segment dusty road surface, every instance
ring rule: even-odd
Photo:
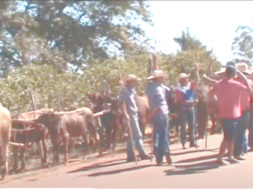
[[[122,152],[108,155],[98,158],[90,160],[74,160],[66,166],[62,165],[52,168],[38,170],[16,175],[11,175],[4,181],[0,181],[0,188],[6,187],[24,187],[28,188],[41,187],[71,187],[94,188],[156,188],[160,187],[167,188],[173,188],[177,187],[188,188],[212,188],[219,187],[223,188],[227,187],[238,188],[248,187],[253,188],[253,152],[250,152],[245,155],[246,160],[243,160],[239,163],[222,166],[218,166],[215,162],[222,136],[217,134],[208,137],[208,143],[205,149],[205,139],[198,140],[199,149],[192,148],[182,149],[179,143],[171,145],[171,151],[174,165],[168,166],[165,162],[163,166],[156,166],[155,161],[151,161],[147,160],[139,161],[137,165],[133,162],[125,162],[125,153]],[[149,145],[146,145],[146,148],[149,152],[151,149]]]

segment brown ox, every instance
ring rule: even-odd
[[[18,120],[12,119],[12,134],[11,141],[17,143],[22,143],[26,147],[32,146],[35,142],[39,148],[41,159],[41,165],[45,164],[47,160],[47,150],[45,141],[46,135],[46,130],[44,126],[44,125],[37,123],[36,120]],[[19,158],[21,161],[21,169],[25,169],[25,163],[24,154],[26,149],[23,146],[22,148],[15,146],[13,146],[14,158],[14,164],[13,171],[17,171],[18,162]],[[19,157],[18,159],[18,154],[20,151],[20,159]]]
[[[64,162],[67,163],[68,157],[67,158],[67,154],[69,151],[69,144],[71,140],[70,139],[74,137],[77,137],[82,136],[82,137],[87,144],[87,135],[90,131],[91,134],[93,130],[88,128],[93,126],[91,124],[91,120],[93,116],[92,111],[87,108],[82,108],[74,111],[68,112],[51,112],[45,113],[39,116],[37,120],[38,123],[41,123],[47,127],[49,132],[49,135],[51,139],[53,145],[54,153],[54,161],[58,163],[59,161],[59,147],[61,143],[63,143],[64,149]]]
[[[111,147],[114,149],[116,141],[116,136],[117,134],[121,140],[123,138],[126,126],[124,126],[126,120],[125,120],[120,107],[118,106],[117,99],[107,95],[103,95],[100,93],[95,93],[93,94],[88,94],[88,98],[89,98],[92,104],[94,112],[98,112],[108,108],[108,103],[111,111],[110,111],[104,114],[99,118],[99,122],[101,123],[99,135],[100,135],[100,141],[102,149],[106,149]],[[145,133],[145,125],[150,122],[149,121],[150,108],[149,107],[148,98],[145,96],[138,96],[137,99],[139,119],[139,124],[144,135]]]
[[[9,149],[9,145],[11,134],[11,118],[10,113],[7,109],[0,105],[0,138],[1,156],[3,165],[2,172],[2,178],[4,178],[8,173],[8,163]]]
[[[145,135],[145,128],[146,124],[150,123],[150,109],[148,100],[147,96],[143,95],[145,96],[137,96],[138,113],[139,115],[139,124],[142,131],[143,135]]]

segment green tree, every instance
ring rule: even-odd
[[[216,59],[212,51],[207,50],[205,46],[201,44],[201,42],[193,37],[191,35],[189,32],[185,33],[183,31],[181,37],[175,38],[174,37],[175,42],[177,42],[181,49],[176,55],[163,56],[161,64],[164,69],[168,71],[169,78],[170,84],[176,84],[177,80],[177,77],[180,72],[184,72],[189,73],[193,76],[191,77],[196,77],[196,69],[198,65],[200,71],[204,73],[210,73],[215,70],[219,69],[220,65],[220,64]]]
[[[0,39],[0,48],[2,48],[2,59],[6,59],[6,63],[11,60],[17,65],[25,64],[29,62],[53,63],[65,70],[69,63],[79,68],[84,69],[88,62],[94,59],[102,60],[114,56],[114,51],[124,56],[130,52],[134,45],[144,46],[145,40],[145,33],[140,26],[141,22],[151,23],[150,14],[148,10],[148,3],[141,1],[110,1],[106,0],[96,1],[69,1],[65,0],[55,1],[41,1],[24,0],[20,1],[12,1],[0,4],[2,10],[6,10],[2,13],[1,23],[4,27],[2,29],[2,36]]]
[[[237,30],[236,31],[236,36],[232,44],[232,48],[233,54],[236,56],[235,61],[241,61],[252,62],[253,54],[253,31],[252,27],[248,26],[238,26]]]

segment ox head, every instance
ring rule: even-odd
[[[42,114],[37,118],[37,123],[43,124],[48,130],[49,131],[49,135],[50,135],[52,139],[57,139],[59,134],[60,128],[59,130],[60,124],[59,126],[60,119],[60,115],[57,115],[53,112],[50,112]]]

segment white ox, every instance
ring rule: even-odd
[[[2,160],[1,165],[3,165],[2,172],[2,178],[4,178],[8,173],[8,165],[9,149],[9,145],[11,134],[11,117],[10,112],[6,108],[1,105],[0,106],[0,140],[1,154],[1,158]]]

